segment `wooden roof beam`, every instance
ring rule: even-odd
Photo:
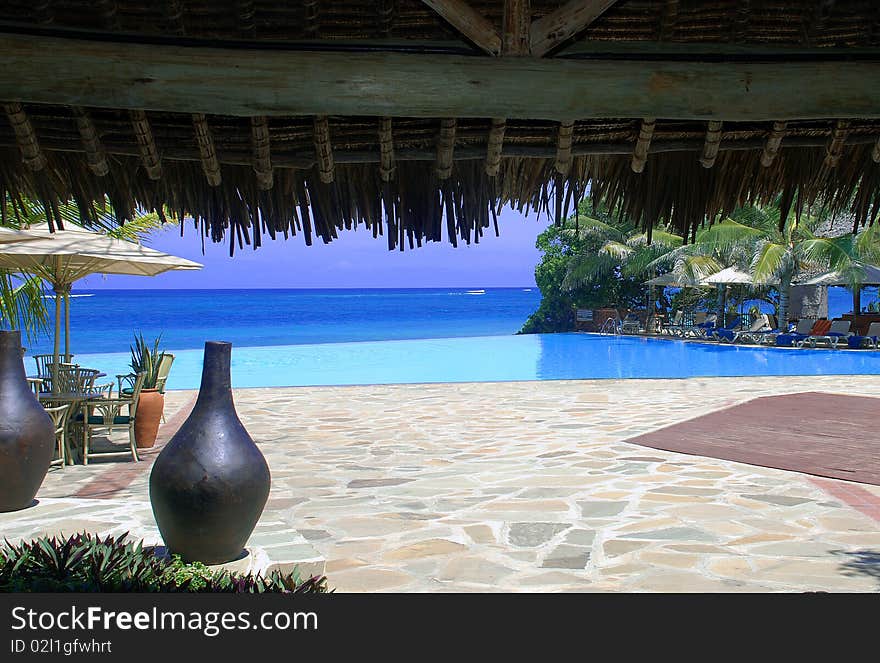
[[[380,120],[379,133],[380,159],[380,176],[383,182],[388,182],[393,179],[395,172],[395,161],[393,141],[392,122],[392,118],[385,117]]]
[[[215,146],[210,128],[205,114],[194,114],[192,117],[194,130],[203,172],[209,185],[215,187],[220,185],[222,180],[219,161],[217,157]]]
[[[253,157],[253,166],[255,173],[258,187],[262,190],[268,190],[272,188],[274,183],[273,176],[273,169],[271,161],[270,135],[267,118],[263,116],[251,117],[251,137]]]
[[[335,178],[335,167],[332,146],[329,129],[329,123],[326,116],[319,116],[314,118],[314,140],[319,176],[321,182],[328,184],[333,182]]]
[[[3,108],[12,127],[24,163],[27,168],[34,172],[42,171],[47,164],[47,160],[39,144],[34,128],[21,104],[17,102],[3,103]]]
[[[634,173],[643,173],[655,128],[655,118],[645,118],[641,120],[638,138],[634,148],[631,163],[631,168]]]
[[[530,54],[530,43],[531,9],[530,0],[505,0],[503,8],[502,37],[502,55],[523,56]]]
[[[489,55],[498,56],[501,52],[502,40],[492,23],[463,0],[422,0],[469,41]]]
[[[142,165],[150,180],[160,180],[162,175],[161,160],[148,118],[143,110],[130,110],[129,113],[133,129],[140,153]]]
[[[531,55],[541,57],[591,25],[597,19],[618,0],[571,0],[555,11],[533,22],[530,29]]]
[[[440,129],[437,141],[436,156],[436,173],[439,180],[443,180],[448,179],[451,175],[453,165],[456,128],[457,122],[455,118],[445,118],[440,120]]]
[[[109,164],[97,130],[91,118],[85,109],[73,106],[72,110],[80,137],[84,148],[89,169],[97,176],[102,177],[109,173]]]
[[[767,139],[762,152],[761,163],[762,167],[769,167],[775,160],[786,132],[787,122],[774,122],[772,129]]]
[[[499,58],[431,54],[351,53],[207,48],[28,36],[5,33],[0,40],[0,99],[58,105],[208,114],[220,112],[233,116],[323,115],[492,118],[554,120],[618,117],[657,117],[676,120],[773,121],[823,119],[837,117],[880,118],[880,61],[876,56],[812,61],[726,61],[596,58],[585,61],[563,59]]]

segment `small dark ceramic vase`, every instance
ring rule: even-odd
[[[48,471],[56,447],[54,427],[51,419],[34,395],[26,379],[23,361],[20,331],[0,331],[0,512],[14,511],[30,506]]]
[[[156,522],[168,550],[186,560],[214,564],[230,561],[239,557],[263,510],[269,494],[270,474],[265,459],[241,423],[234,408],[230,379],[231,343],[210,341],[205,344],[203,370],[200,391],[193,411],[156,459],[150,478],[150,498]]]

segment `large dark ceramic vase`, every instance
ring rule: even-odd
[[[49,469],[56,446],[53,422],[38,401],[27,381],[23,361],[20,331],[0,331],[0,512],[14,511],[30,506]]]
[[[208,341],[205,346],[202,380],[198,398],[193,411],[156,459],[150,477],[150,498],[156,522],[168,550],[186,560],[214,564],[230,561],[239,557],[263,510],[269,494],[270,474],[266,461],[238,418],[233,403],[230,373],[231,343]]]

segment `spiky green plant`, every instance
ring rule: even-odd
[[[137,374],[143,372],[145,376],[143,384],[144,389],[155,389],[158,377],[159,362],[162,354],[159,349],[161,339],[161,335],[154,339],[152,346],[141,333],[135,335],[135,340],[134,344],[130,346],[131,357],[130,366],[133,373]]]

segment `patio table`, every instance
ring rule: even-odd
[[[47,405],[64,404],[69,405],[70,410],[70,414],[67,419],[67,429],[65,432],[68,447],[71,451],[71,455],[77,455],[69,459],[74,463],[81,461],[82,457],[76,444],[70,445],[71,440],[70,429],[81,409],[84,402],[103,398],[102,392],[88,391],[82,392],[62,392],[56,393],[46,392],[39,394],[38,398],[40,402]]]

